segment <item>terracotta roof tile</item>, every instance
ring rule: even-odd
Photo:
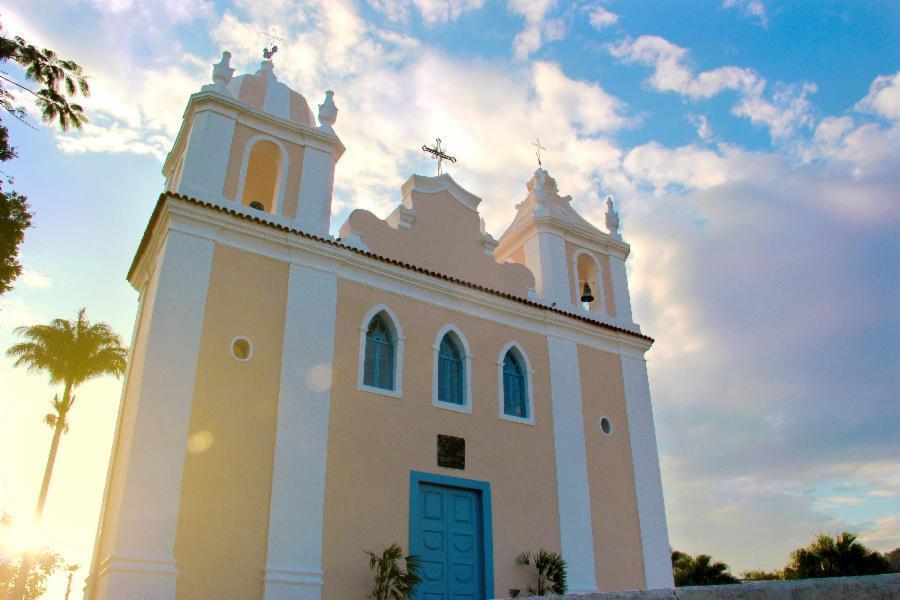
[[[315,235],[256,216],[247,214],[215,204],[188,196],[171,192],[165,192],[160,195],[126,277],[130,280],[138,262],[147,246],[151,233],[166,200],[170,198],[219,211],[246,220],[252,221],[272,228],[336,247],[380,261],[463,286],[523,304],[552,312],[605,329],[621,333],[653,343],[653,338],[645,335],[555,307],[539,303],[523,297],[496,290],[451,276],[350,246],[331,239]]]

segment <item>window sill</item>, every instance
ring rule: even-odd
[[[358,384],[358,390],[384,396],[396,398],[402,398],[402,390],[392,390],[370,386],[363,384]]]
[[[499,416],[501,420],[503,420],[515,423],[533,426],[534,424],[534,418],[526,418],[518,417],[501,413]]]
[[[461,405],[439,401],[440,400],[433,399],[432,405],[437,408],[454,412],[466,414],[472,414],[472,409],[471,404]]]

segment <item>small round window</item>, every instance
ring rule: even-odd
[[[253,350],[251,342],[247,338],[237,337],[231,343],[230,351],[233,358],[238,361],[243,362],[250,360]]]
[[[605,417],[601,417],[600,422],[600,430],[604,435],[609,436],[612,434],[612,424],[609,418]]]

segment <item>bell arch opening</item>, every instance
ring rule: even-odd
[[[270,213],[275,213],[278,206],[278,198],[280,190],[280,182],[283,169],[283,157],[281,148],[274,142],[267,140],[260,140],[255,142],[249,152],[241,197],[241,203],[252,208]]]
[[[573,256],[573,273],[575,277],[575,290],[576,304],[587,311],[597,313],[601,312],[604,306],[603,299],[603,283],[601,267],[596,257],[586,251],[580,251]]]

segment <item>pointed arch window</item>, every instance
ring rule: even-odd
[[[394,371],[396,348],[396,339],[393,333],[384,320],[382,314],[377,314],[370,322],[366,332],[365,341],[364,375],[363,382],[366,386],[388,390],[395,390]]]
[[[451,335],[447,333],[442,337],[438,357],[438,398],[440,402],[463,406],[465,402],[463,385],[464,379],[464,366],[462,354],[458,345]]]
[[[529,419],[528,395],[526,369],[521,357],[517,355],[514,349],[510,349],[504,357],[502,371],[503,393],[503,410],[505,415],[522,419]]]

